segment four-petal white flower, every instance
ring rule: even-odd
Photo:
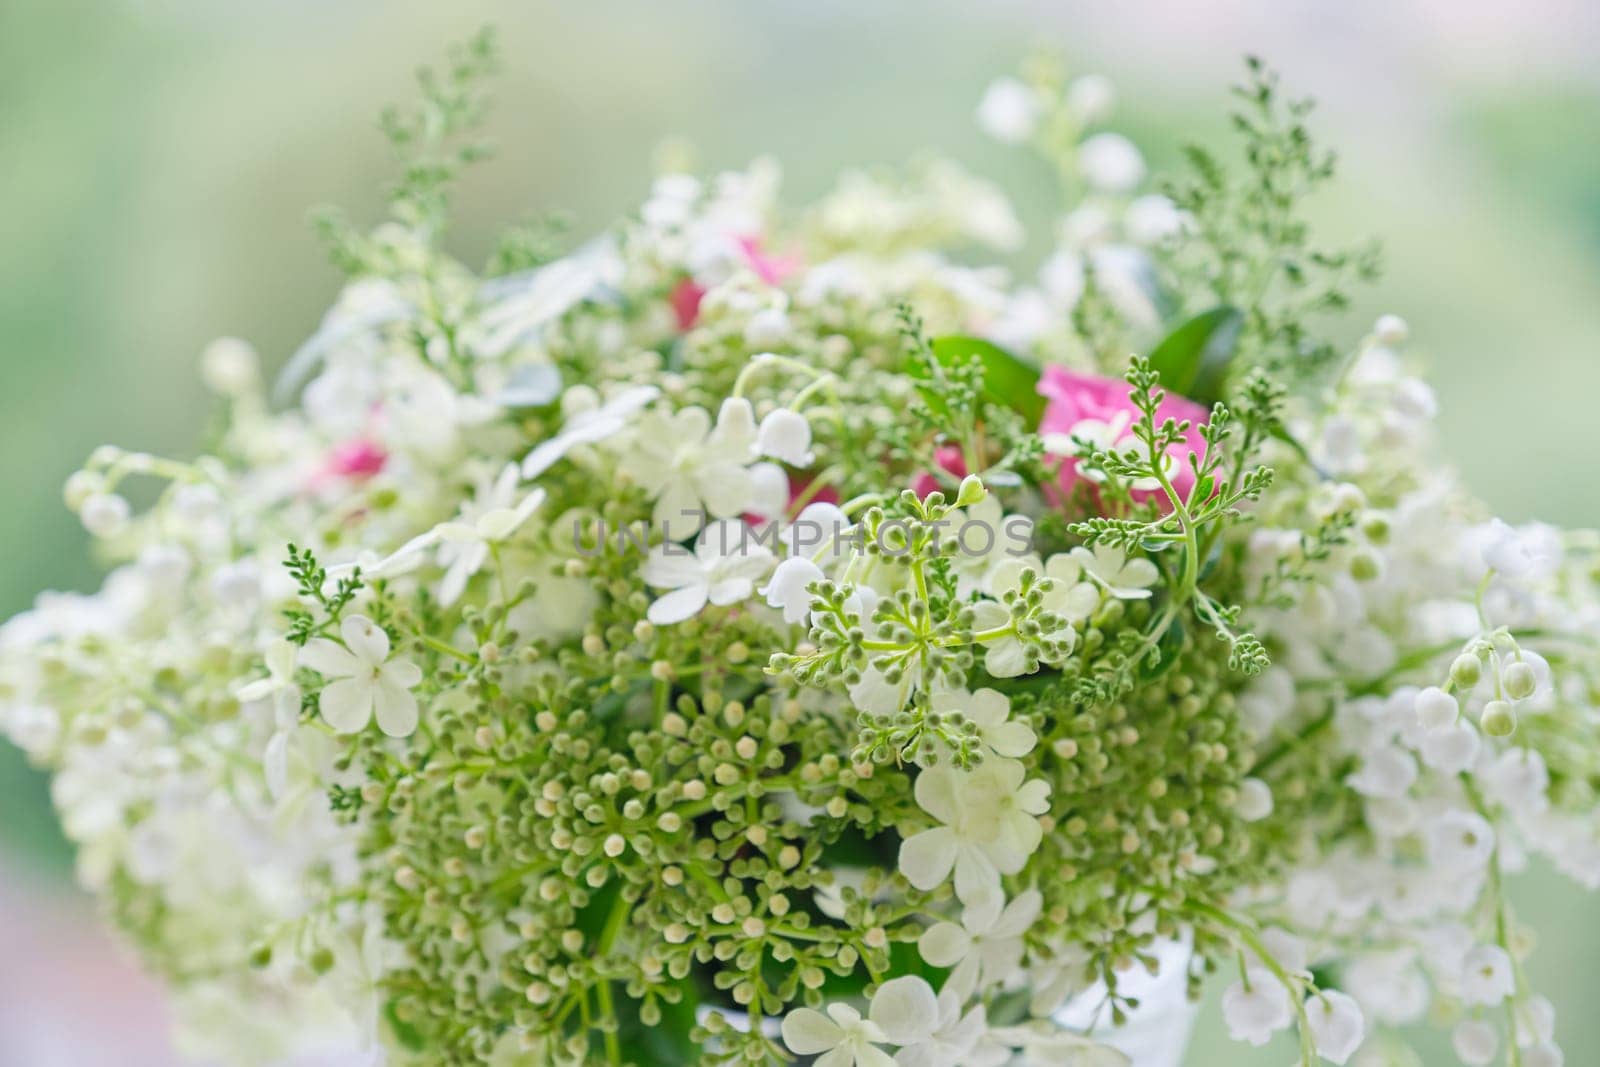
[[[640,574],[650,586],[671,590],[651,604],[646,615],[651,622],[660,625],[682,622],[698,613],[708,603],[724,607],[751,597],[755,580],[766,573],[774,557],[741,520],[723,520],[706,527],[697,539],[693,553],[672,542],[653,548]]]
[[[939,1023],[939,1003],[931,987],[919,976],[903,976],[883,983],[871,999],[865,1019],[853,1006],[840,1003],[828,1004],[825,1014],[809,1008],[797,1008],[786,1015],[780,1029],[788,1049],[800,1055],[816,1055],[815,1067],[895,1067],[895,1059],[877,1046],[882,1044],[913,1045],[926,1040]]]
[[[1102,586],[1110,595],[1119,599],[1144,599],[1151,596],[1151,587],[1159,580],[1159,572],[1153,562],[1141,556],[1129,557],[1120,550],[1104,545],[1095,545],[1092,550],[1080,546],[1071,550],[1071,557],[1078,561],[1087,576]]]
[[[381,731],[393,737],[406,737],[415,730],[418,720],[418,703],[411,691],[422,679],[422,671],[408,659],[389,659],[390,643],[387,633],[365,616],[351,614],[341,624],[342,643],[320,638],[310,641],[300,653],[301,663],[327,677],[337,679],[325,686],[318,700],[323,719],[338,733],[349,734],[363,730],[375,714]]]
[[[1048,811],[1048,784],[1039,778],[1024,783],[1025,767],[1016,760],[998,758],[987,760],[968,772],[942,763],[920,772],[913,791],[919,805],[942,824],[913,835],[902,843],[897,866],[915,888],[927,891],[941,884],[954,870],[956,896],[969,905],[987,894],[999,892],[1001,874],[1017,874],[1043,838],[1038,816]]]
[[[1042,907],[1042,895],[1031,889],[1021,893],[1001,908],[1002,897],[997,893],[983,897],[963,909],[961,923],[941,922],[929,927],[919,939],[918,946],[924,960],[936,967],[954,967],[944,987],[965,1002],[976,990],[1004,982],[1020,971],[1024,951],[1023,936],[1037,919]]]

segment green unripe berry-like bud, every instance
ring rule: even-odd
[[[958,490],[954,506],[962,508],[969,507],[984,500],[988,495],[987,490],[982,481],[977,475],[969,475],[963,479]]]
[[[270,965],[273,957],[273,950],[271,945],[263,943],[255,947],[251,952],[249,958],[249,965],[255,969],[263,969]]]
[[[1377,554],[1367,551],[1358,551],[1351,557],[1349,565],[1349,574],[1358,581],[1371,581],[1377,579],[1381,574],[1381,562]]]
[[[1486,704],[1483,710],[1480,722],[1485,733],[1494,737],[1505,737],[1514,732],[1517,722],[1515,713],[1509,702],[1502,700],[1494,700]]]
[[[309,958],[308,963],[313,972],[318,975],[324,975],[331,971],[335,963],[335,957],[333,952],[325,946],[319,946],[314,950]]]
[[[1506,693],[1514,700],[1522,700],[1532,696],[1537,687],[1537,678],[1533,669],[1528,663],[1519,661],[1509,665],[1502,674],[1502,683]]]
[[[1453,662],[1450,669],[1450,679],[1455,686],[1462,689],[1469,689],[1476,686],[1481,677],[1482,669],[1481,662],[1478,657],[1469,653],[1462,653]]]

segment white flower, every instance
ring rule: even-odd
[[[1414,759],[1410,754],[1391,744],[1384,744],[1373,747],[1363,754],[1360,770],[1346,778],[1347,785],[1364,796],[1378,798],[1396,798],[1404,795],[1415,781],[1418,773]]]
[[[1482,1020],[1470,1019],[1457,1024],[1452,1034],[1452,1047],[1459,1060],[1468,1067],[1485,1067],[1493,1061],[1498,1051],[1499,1041],[1498,1031],[1494,1026]]]
[[[1025,767],[1014,759],[988,759],[970,772],[942,764],[923,770],[916,779],[914,794],[919,805],[943,825],[916,833],[901,844],[898,867],[916,889],[931,890],[954,872],[956,894],[965,904],[977,901],[981,893],[998,891],[1000,875],[1018,873],[1043,837],[1037,816],[1048,811],[1048,784],[1040,779],[1024,782]]]
[[[703,529],[692,553],[672,542],[653,548],[642,569],[641,576],[651,586],[672,590],[652,603],[646,615],[656,625],[679,623],[697,614],[708,602],[723,607],[749,598],[754,590],[754,581],[770,568],[773,556],[741,520],[721,520]]]
[[[758,449],[762,455],[777,459],[791,466],[803,468],[810,465],[814,457],[811,451],[812,434],[809,424],[803,415],[785,408],[779,408],[771,412],[761,420],[758,435]]]
[[[757,312],[750,317],[745,326],[744,335],[746,341],[753,349],[764,350],[776,348],[784,344],[792,336],[793,328],[786,310],[781,307],[769,307]]]
[[[97,493],[87,497],[78,508],[79,518],[88,532],[98,538],[112,538],[123,532],[128,526],[131,510],[127,499],[115,493]]]
[[[938,1023],[938,1001],[930,986],[920,977],[908,976],[885,981],[871,1000],[866,1019],[850,1005],[836,1003],[828,1005],[825,1013],[801,1007],[786,1014],[780,1029],[785,1043],[791,1051],[804,1056],[817,1056],[816,1067],[894,1067],[894,1058],[876,1046],[883,1044],[914,1044],[926,1038]]]
[[[996,140],[1008,144],[1020,144],[1032,137],[1040,116],[1040,101],[1036,92],[1015,78],[1003,77],[992,82],[981,99],[977,113],[978,124],[985,133]]]
[[[1081,125],[1092,125],[1108,118],[1115,104],[1116,93],[1114,85],[1110,79],[1101,74],[1087,74],[1074,79],[1067,88],[1065,102],[1068,109]]]
[[[1426,850],[1430,864],[1440,872],[1447,875],[1459,875],[1483,870],[1493,855],[1495,840],[1494,831],[1487,821],[1475,812],[1460,810],[1449,810],[1439,815],[1427,826],[1425,834]]]
[[[1522,1051],[1521,1060],[1523,1067],[1563,1067],[1565,1061],[1563,1051],[1554,1043],[1546,1041],[1532,1045]]]
[[[446,543],[440,562],[446,564],[446,572],[439,588],[439,602],[448,608],[460,597],[471,577],[477,573],[488,559],[492,545],[506,541],[519,529],[542,503],[545,497],[544,489],[535,489],[516,501],[520,472],[517,463],[507,464],[493,484],[480,486],[475,500],[462,506],[459,517],[436,528],[437,535]]]
[[[1507,952],[1498,945],[1478,945],[1467,953],[1460,978],[1461,996],[1467,1003],[1487,1006],[1497,1004],[1515,992],[1515,978],[1511,959]]]
[[[270,645],[263,656],[269,676],[241,687],[235,696],[244,704],[269,698],[273,699],[274,731],[263,754],[263,769],[270,794],[275,798],[284,794],[287,778],[288,744],[297,725],[301,708],[301,690],[293,680],[298,649],[290,642],[281,638]]]
[[[1105,132],[1091,136],[1080,144],[1078,159],[1084,179],[1093,187],[1104,192],[1129,192],[1143,181],[1146,170],[1142,154],[1130,140],[1121,134]]]
[[[974,630],[981,633],[1006,630],[997,636],[983,639],[980,643],[985,646],[985,669],[996,678],[1014,677],[1037,669],[1037,664],[1029,660],[1024,647],[1014,629],[1006,629],[1011,621],[1011,612],[1005,601],[1008,594],[1020,591],[1024,571],[1030,569],[1052,579],[1052,588],[1042,597],[1042,608],[1062,617],[1065,623],[1053,632],[1040,635],[1063,643],[1064,652],[1070,652],[1078,637],[1071,624],[1086,619],[1100,603],[1101,596],[1095,585],[1082,579],[1083,571],[1080,562],[1066,554],[1056,554],[1041,568],[1036,557],[1011,558],[994,565],[989,575],[988,589],[994,600],[980,600],[973,605]]]
[[[1151,596],[1150,588],[1159,578],[1159,572],[1152,561],[1140,556],[1129,559],[1122,551],[1106,545],[1095,545],[1092,550],[1082,547],[1071,549],[1072,558],[1078,561],[1086,575],[1104,588],[1112,596],[1119,599],[1144,599]]]
[[[1481,740],[1478,731],[1464,723],[1458,722],[1452,725],[1423,734],[1419,750],[1424,764],[1434,770],[1447,775],[1460,774],[1474,765],[1481,747]]]
[[[717,519],[732,518],[748,508],[755,497],[755,486],[747,465],[755,458],[756,432],[748,401],[730,399],[724,404],[715,426],[704,408],[686,407],[674,413],[652,412],[641,419],[631,445],[623,460],[623,469],[656,498],[652,518],[656,526],[665,530],[673,541],[699,531],[705,514]]]
[[[1043,899],[1037,890],[1026,890],[1001,908],[1002,897],[998,893],[983,896],[963,909],[961,924],[939,922],[930,927],[919,937],[918,948],[924,960],[935,967],[954,967],[944,989],[965,1001],[978,989],[1004,983],[1018,973],[1024,952],[1023,937],[1039,916]]]
[[[318,700],[323,719],[338,733],[350,734],[362,730],[375,714],[381,731],[393,737],[405,737],[416,729],[419,705],[410,690],[421,681],[422,671],[407,659],[389,659],[390,643],[387,633],[363,615],[350,615],[341,623],[342,644],[321,638],[310,641],[300,653],[301,663],[327,677],[338,679],[325,686]]]
[[[1419,691],[1413,703],[1418,722],[1424,730],[1438,730],[1452,725],[1458,720],[1459,706],[1455,697],[1436,686],[1430,686]]]
[[[1008,1046],[1017,1047],[1021,1053],[1021,1064],[1027,1067],[1128,1067],[1132,1062],[1127,1054],[1108,1045],[1102,1044],[1087,1036],[1051,1023],[1037,1021],[1029,1024],[991,1029],[991,1038]]]
[[[522,476],[529,480],[538,477],[566,455],[572,448],[605,440],[621,432],[638,412],[642,410],[660,394],[655,386],[634,386],[622,390],[603,405],[591,406],[592,390],[580,387],[569,390],[563,398],[563,409],[572,409],[561,431],[531,450],[522,460]]]
[[[1307,999],[1304,1005],[1309,1027],[1318,1056],[1342,1066],[1362,1043],[1365,1035],[1364,1017],[1360,1007],[1354,999],[1345,993],[1327,990]]]
[[[1274,1033],[1289,1026],[1294,1018],[1292,1001],[1286,988],[1266,969],[1252,967],[1247,970],[1245,977],[1229,986],[1221,998],[1224,1020],[1233,1039],[1257,1046],[1266,1044]]]
[[[956,690],[941,691],[933,696],[931,703],[933,710],[942,714],[957,713],[976,725],[979,738],[999,756],[1020,759],[1033,749],[1037,741],[1034,731],[1025,722],[1009,721],[1010,703],[1008,696],[989,688],[982,688],[972,693]]]
[[[1274,800],[1270,787],[1260,779],[1251,776],[1241,780],[1238,790],[1238,798],[1234,806],[1235,811],[1245,822],[1255,822],[1266,818],[1273,812]]]
[[[207,387],[220,396],[239,398],[255,391],[260,387],[260,368],[257,353],[249,343],[238,338],[224,337],[211,342],[201,354],[201,376]]]
[[[781,609],[786,623],[795,624],[805,622],[810,612],[811,596],[807,588],[812,584],[825,579],[826,575],[816,564],[805,558],[793,557],[779,563],[767,585],[759,590],[770,606]]]
[[[1546,573],[1559,563],[1561,551],[1559,540],[1548,527],[1541,524],[1530,524],[1520,529],[1514,527],[1495,517],[1482,532],[1483,543],[1482,554],[1484,564],[1508,578],[1517,579]]]
[[[1010,1051],[991,1037],[984,1006],[980,1004],[963,1014],[963,1002],[947,984],[938,997],[939,1018],[935,1028],[924,1040],[904,1047],[894,1056],[898,1067],[1000,1067],[1011,1059]]]

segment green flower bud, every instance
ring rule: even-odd
[[[1481,663],[1477,656],[1467,653],[1463,653],[1454,660],[1450,669],[1450,680],[1457,688],[1470,689],[1476,685],[1481,677]]]
[[[1518,661],[1509,665],[1502,674],[1502,683],[1506,693],[1513,699],[1522,700],[1532,696],[1537,687],[1537,678],[1531,666],[1525,662]]]
[[[1509,702],[1502,700],[1494,700],[1487,703],[1483,710],[1480,722],[1485,733],[1494,737],[1505,737],[1514,732],[1517,722],[1514,710]]]

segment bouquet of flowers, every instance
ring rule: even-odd
[[[1113,91],[1042,62],[989,88],[978,119],[999,141],[1030,146],[1059,174],[1065,206],[1055,247],[1032,280],[978,262],[1024,238],[1003,193],[950,163],[850,174],[809,210],[780,213],[771,163],[706,180],[662,173],[635,216],[569,253],[544,221],[512,229],[481,274],[444,251],[451,181],[477,156],[487,36],[424,77],[421,104],[384,120],[403,162],[389,220],[367,233],[330,214],[321,225],[350,282],[272,393],[246,343],[216,341],[201,368],[227,415],[204,457],[186,462],[105,447],[68,481],[64,495],[115,567],[96,594],[51,594],[0,630],[0,724],[53,778],[54,801],[107,916],[171,990],[189,1051],[243,1063],[340,1048],[391,1065],[773,1062],[902,1067],[1129,1063],[1125,1027],[1156,970],[1193,997],[1218,970],[1227,1027],[1252,1045],[1293,1030],[1304,1065],[1397,1049],[1382,1028],[1430,1017],[1466,1064],[1560,1065],[1552,1008],[1524,979],[1530,935],[1509,908],[1502,879],[1535,852],[1586,885],[1599,887],[1600,540],[1491,519],[1432,450],[1433,393],[1410,371],[1405,323],[1387,315],[1354,347],[1327,340],[1325,321],[1376,268],[1371,250],[1324,248],[1303,222],[1300,199],[1333,171],[1271,73],[1253,62],[1238,93],[1240,152],[1190,148],[1185,172],[1149,193],[1140,151],[1104,125]],[[136,515],[123,485],[155,480]]]

